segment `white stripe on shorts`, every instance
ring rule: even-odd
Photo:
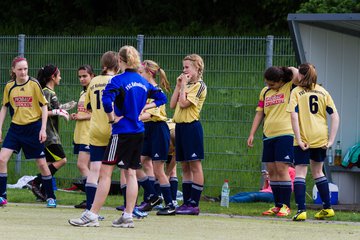
[[[118,139],[118,134],[114,134],[116,135],[113,135],[111,143],[108,157],[108,161],[113,161],[115,160],[115,156],[117,147]]]

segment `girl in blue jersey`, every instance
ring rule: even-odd
[[[170,132],[167,123],[166,109],[165,105],[161,105],[160,107],[147,110],[140,115],[140,119],[145,123],[145,136],[144,145],[141,158],[143,163],[150,162],[152,161],[155,177],[159,182],[160,186],[160,190],[165,202],[165,207],[157,212],[157,215],[175,215],[175,207],[173,204],[169,180],[165,173],[164,168],[165,163],[168,157],[170,138]],[[157,83],[156,80],[157,75],[159,75],[160,81],[160,86],[168,92],[170,91],[170,86],[165,73],[156,62],[149,60],[144,60],[139,69],[139,73],[151,84],[155,87],[160,88]],[[150,201],[147,205],[149,208],[143,210],[149,210],[154,206],[150,205],[154,202]],[[149,97],[148,102],[152,102],[154,100]]]
[[[70,219],[69,224],[76,226],[99,226],[98,219],[98,214],[107,197],[111,183],[111,177],[115,165],[124,170],[127,185],[126,194],[126,208],[121,217],[113,222],[112,227],[123,227],[130,228],[134,227],[132,213],[135,206],[138,191],[138,187],[136,175],[136,169],[141,169],[140,158],[144,137],[144,124],[139,118],[141,113],[150,108],[157,107],[167,102],[166,96],[162,91],[148,83],[137,71],[140,64],[140,57],[138,52],[133,46],[124,46],[119,51],[119,65],[120,69],[123,73],[112,78],[107,85],[103,93],[102,100],[104,109],[107,114],[109,122],[112,126],[112,135],[104,157],[100,172],[100,177],[94,201],[90,211],[85,211],[79,219]],[[145,103],[149,97],[155,100],[151,103]]]
[[[11,72],[11,79],[6,85],[4,91],[1,111],[0,112],[0,142],[3,142],[0,154],[0,207],[7,204],[6,186],[7,184],[7,164],[13,152],[18,153],[22,149],[26,159],[35,159],[42,176],[42,180],[47,198],[47,207],[56,208],[56,198],[54,194],[52,183],[52,176],[45,158],[45,150],[44,143],[47,138],[46,131],[46,127],[48,115],[47,102],[40,85],[37,80],[28,76],[28,63],[26,59],[22,57],[17,57],[12,61]],[[6,115],[8,108],[11,116],[11,124],[4,141],[2,138],[2,128]]]

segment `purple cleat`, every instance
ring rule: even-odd
[[[180,206],[180,207],[176,209],[176,214],[189,215],[199,215],[200,211],[199,207],[197,206],[191,206],[184,205]]]
[[[116,210],[120,211],[124,211],[125,210],[125,206],[123,205],[119,206],[118,207],[117,205]]]

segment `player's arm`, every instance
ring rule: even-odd
[[[249,147],[253,147],[253,142],[254,136],[264,117],[264,115],[263,111],[257,111],[254,118],[252,126],[250,132],[247,142],[247,144]]]
[[[0,112],[0,142],[2,142],[2,128],[6,115],[7,111],[7,107],[3,105]]]
[[[299,73],[297,68],[296,67],[292,67],[292,66],[288,68],[292,71],[293,74],[291,82],[295,85],[299,85],[299,81],[298,77]]]
[[[180,91],[180,87],[176,86],[172,95],[170,102],[170,107],[171,109],[175,109],[179,96]]]
[[[295,112],[291,112],[291,122],[295,137],[296,140],[299,146],[304,150],[308,149],[309,147],[309,145],[308,144],[303,142],[301,138],[300,131],[298,116],[298,113],[294,111]]]
[[[338,112],[334,111],[330,116],[331,118],[331,122],[330,129],[329,138],[328,142],[327,147],[328,148],[333,145],[338,130],[339,124],[340,121]]]
[[[181,78],[181,86],[179,95],[179,99],[178,101],[181,108],[186,108],[188,107],[193,103],[187,99],[187,95],[185,91],[186,89],[186,85],[189,81],[189,77],[190,78],[188,75],[182,74],[180,78]]]
[[[48,116],[48,109],[47,105],[43,105],[42,107],[41,105],[42,113],[41,119],[42,119],[41,129],[39,133],[39,140],[41,143],[45,142],[47,137],[46,132],[46,128]]]

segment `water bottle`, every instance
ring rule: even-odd
[[[334,160],[332,147],[330,147],[329,146],[327,155],[328,165],[330,166],[334,166]]]
[[[341,165],[342,157],[342,152],[340,142],[341,141],[337,141],[337,143],[335,149],[335,156],[334,163],[336,166],[340,166]]]
[[[220,206],[223,207],[229,207],[229,201],[230,191],[229,186],[227,178],[225,181],[224,179],[224,183],[222,187],[221,196],[221,201]]]

